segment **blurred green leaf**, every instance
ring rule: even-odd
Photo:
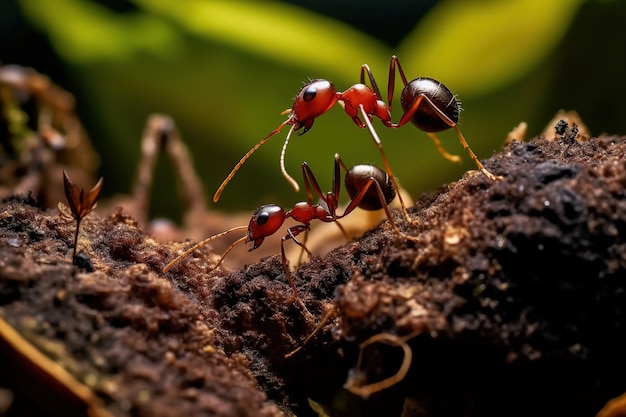
[[[396,49],[406,67],[416,74],[430,74],[463,91],[464,95],[487,92],[522,76],[545,59],[563,37],[583,0],[508,0],[504,1],[442,1]],[[181,0],[176,2],[165,0],[134,0],[149,10],[172,18],[197,35],[214,39],[250,51],[271,57],[289,65],[321,69],[348,77],[354,77],[354,69],[344,63],[347,57],[358,65],[366,63],[373,67],[384,66],[392,52],[374,40],[337,22],[292,6],[274,2]]]
[[[403,41],[397,50],[404,66],[415,73],[428,74],[463,92],[463,96],[486,93],[523,76],[543,61],[559,43],[570,26],[576,12],[585,0],[509,0],[505,1],[443,1],[428,14],[424,19]]]
[[[382,44],[373,38],[333,19],[309,12],[301,8],[278,2],[265,1],[199,0],[133,0],[150,12],[156,13],[173,20],[190,32],[201,37],[207,38],[273,59],[284,64],[340,74],[346,77],[354,77],[355,71],[353,66],[358,66],[362,63],[384,63],[388,58],[388,52]],[[356,65],[345,65],[351,61]]]
[[[59,54],[68,61],[78,63],[99,60],[118,60],[127,59],[141,52],[147,52],[159,56],[167,56],[176,53],[182,46],[182,41],[178,32],[150,14],[137,13],[130,15],[119,15],[92,1],[58,0],[52,2],[45,0],[21,0],[22,9],[32,21],[46,32]]]
[[[55,0],[53,8],[47,0],[20,0],[31,19],[46,30],[65,59],[80,62],[101,58],[122,59],[143,50],[159,55],[173,53],[181,47],[182,40],[176,30],[154,15],[173,21],[189,33],[274,59],[286,65],[314,69],[348,78],[355,78],[355,68],[366,62],[372,67],[385,67],[392,51],[371,37],[335,20],[309,12],[297,7],[278,2],[211,0],[133,0],[136,4],[151,13],[135,13],[131,15],[117,15],[96,3],[83,0]],[[441,1],[395,50],[406,68],[417,74],[430,74],[468,95],[488,91],[522,76],[542,61],[563,37],[583,0],[509,0],[505,1]]]

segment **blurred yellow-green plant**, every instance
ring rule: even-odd
[[[79,105],[89,108],[91,135],[102,157],[101,171],[108,183],[118,185],[108,193],[128,191],[134,174],[143,124],[150,113],[163,112],[172,115],[191,149],[209,198],[236,162],[250,148],[286,118],[279,114],[290,106],[303,81],[312,78],[328,78],[341,91],[358,82],[361,64],[369,63],[382,89],[386,87],[390,55],[398,55],[408,77],[429,76],[444,82],[464,103],[460,128],[481,160],[498,150],[508,131],[524,119],[530,123],[530,135],[538,134],[556,111],[569,103],[545,100],[561,65],[560,54],[581,8],[590,3],[580,0],[439,1],[424,15],[397,45],[392,46],[342,21],[285,2],[209,0],[134,0],[125,12],[117,12],[104,1],[80,0],[18,0],[22,11],[31,23],[48,38],[82,88]],[[411,124],[394,131],[374,122],[395,172],[402,184],[414,195],[453,180],[474,166],[452,131],[439,134],[447,150],[464,158],[461,167],[444,160],[437,152],[430,139]],[[298,179],[301,162],[307,160],[323,187],[330,186],[334,152],[339,152],[347,163],[381,163],[368,132],[357,128],[338,106],[320,118],[306,135],[293,139],[287,154],[287,169]],[[274,202],[288,206],[305,197],[294,193],[278,171],[278,158],[285,132],[265,144],[243,167],[228,186],[216,208],[236,207],[250,212],[261,203]],[[174,188],[164,166],[157,179],[164,184],[154,194],[155,214],[171,215]],[[401,116],[399,103],[394,103],[394,122]],[[375,13],[376,7],[368,2],[365,12]]]

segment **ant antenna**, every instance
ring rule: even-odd
[[[286,149],[288,145],[291,135],[297,125],[293,124],[288,133],[281,151],[280,158],[280,168],[282,173],[284,177],[291,185],[295,192],[299,192],[299,186],[297,182],[287,172],[285,166],[285,161]]]
[[[174,265],[197,249],[214,240],[223,236],[231,233],[235,231],[247,229],[247,226],[237,226],[212,236],[196,244],[174,259],[163,268],[163,273],[167,273]],[[230,245],[228,248],[220,258],[215,267],[216,268],[221,264],[228,253],[237,245],[246,240],[247,236],[243,236]]]
[[[285,125],[289,124],[293,124],[293,116],[291,116],[283,122],[267,136],[251,148],[239,161],[224,180],[219,187],[215,193],[213,197],[213,202],[218,202],[222,192],[226,186],[232,179],[236,173],[240,168],[253,153],[272,137],[280,132]],[[295,188],[298,192],[298,186],[296,182],[290,176],[287,180],[291,179],[290,183],[295,184]],[[287,141],[289,140],[289,136],[294,127],[292,127],[288,136]],[[281,168],[284,166],[283,161],[281,161]]]

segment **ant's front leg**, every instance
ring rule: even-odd
[[[281,238],[281,259],[284,272],[297,300],[307,314],[311,315],[301,299],[294,283],[291,272],[287,263],[287,258],[285,253],[284,244],[287,239],[291,239],[311,256],[312,256],[311,252],[297,238],[298,235],[303,232],[307,232],[310,228],[310,224],[308,222],[303,224],[292,226],[287,229],[287,234]]]
[[[373,90],[378,100],[382,100],[382,96],[381,96],[379,88],[377,84],[374,76],[371,70],[367,64],[363,64],[361,68],[360,77],[360,83],[365,85],[365,75],[366,73],[368,77],[372,86],[372,90]]]
[[[301,233],[310,231],[310,223],[306,222],[304,224],[292,226],[287,229],[287,234],[281,238],[281,248],[283,255],[284,265],[286,265],[286,258],[284,255],[284,243],[287,239],[291,239],[293,241],[304,250],[305,250],[310,257],[312,257],[312,253],[308,250],[304,244],[297,239],[297,236]]]

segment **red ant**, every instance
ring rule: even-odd
[[[260,247],[266,237],[271,236],[279,230],[286,219],[291,218],[300,223],[287,228],[287,234],[281,238],[282,265],[286,276],[298,300],[302,303],[299,297],[288,266],[283,243],[288,239],[292,240],[311,256],[310,252],[296,236],[309,230],[311,221],[334,222],[348,215],[357,207],[367,210],[377,210],[383,208],[394,231],[403,238],[414,240],[416,239],[399,230],[392,217],[388,205],[395,197],[396,193],[391,177],[377,167],[369,165],[357,165],[348,170],[338,154],[335,157],[332,190],[324,195],[307,162],[302,162],[302,170],[308,201],[298,202],[288,211],[275,204],[263,205],[254,212],[248,226],[237,226],[203,240],[190,248],[170,262],[163,270],[165,274],[178,262],[202,246],[218,238],[236,231],[247,229],[247,233],[228,247],[215,266],[219,266],[230,251],[241,242],[254,242],[251,251]],[[340,167],[346,171],[345,180],[346,189],[351,199],[342,214],[337,214],[340,185]],[[319,204],[313,204],[313,191],[321,200]]]
[[[224,188],[247,159],[270,138],[280,132],[284,126],[291,125],[283,146],[280,157],[281,172],[296,192],[300,189],[297,183],[287,172],[284,164],[287,145],[293,132],[301,130],[298,135],[306,133],[312,126],[315,119],[330,110],[336,103],[340,104],[358,127],[362,128],[367,127],[381,155],[383,163],[395,189],[399,190],[390,165],[383,150],[381,142],[371,123],[372,116],[378,117],[387,128],[399,128],[410,121],[433,140],[439,152],[446,158],[454,162],[460,162],[460,157],[447,153],[434,133],[452,128],[456,131],[459,141],[483,174],[494,181],[502,178],[492,174],[481,163],[471,149],[457,126],[460,110],[460,103],[448,88],[432,78],[420,77],[408,82],[398,59],[394,54],[390,63],[388,86],[388,103],[384,102],[371,70],[367,64],[361,65],[360,84],[356,84],[343,92],[338,92],[330,81],[319,79],[313,80],[304,85],[295,98],[292,108],[280,114],[290,113],[288,118],[242,157],[219,187],[213,198],[214,203],[218,201]],[[401,94],[401,104],[404,112],[398,123],[392,123],[391,118],[392,99],[394,91],[396,66],[405,86]],[[365,74],[367,74],[372,87],[365,86]],[[400,202],[405,215],[409,218],[401,197]]]

